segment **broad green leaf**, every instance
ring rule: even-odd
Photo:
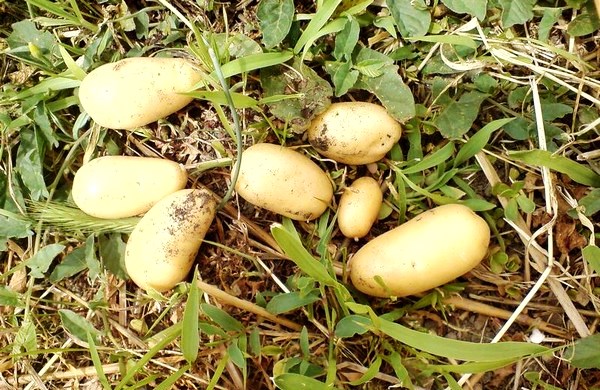
[[[471,38],[466,36],[450,35],[428,35],[426,36],[415,36],[408,39],[411,41],[418,41],[440,43],[444,43],[452,45],[457,45],[469,47],[473,49],[477,48],[478,44],[475,40]]]
[[[199,294],[199,290],[196,282],[197,278],[197,272],[194,272],[194,276],[192,281],[190,287],[182,321],[183,325],[181,335],[181,348],[183,356],[189,364],[193,364],[197,358],[200,344],[199,315],[199,305],[200,301]]]
[[[447,160],[453,155],[455,146],[453,142],[448,142],[445,146],[426,156],[421,160],[415,164],[408,167],[409,168],[402,169],[402,172],[407,175],[424,171],[425,170],[439,165]]]
[[[533,8],[537,0],[522,0],[518,1],[508,0],[498,0],[499,3],[502,9],[502,18],[503,28],[508,28],[516,24],[523,24],[533,18]]]
[[[552,103],[542,102],[542,114],[543,120],[548,121],[552,121],[558,118],[563,118],[564,116],[573,112],[573,108],[571,106],[561,103]]]
[[[245,73],[255,70],[281,64],[287,61],[293,57],[292,53],[288,51],[281,51],[283,52],[265,53],[260,53],[238,58],[222,65],[221,68],[224,77],[227,78],[240,74]]]
[[[488,143],[492,133],[514,120],[516,118],[506,118],[493,121],[489,123],[482,128],[465,143],[459,150],[454,160],[454,167],[456,167],[475,155],[485,147]]]
[[[31,43],[40,50],[44,56],[54,56],[58,57],[59,54],[58,49],[59,45],[54,35],[47,31],[41,31],[37,29],[35,23],[29,20],[24,20],[11,25],[12,31],[6,40],[13,54],[21,58],[31,61],[36,61],[28,50],[24,51],[14,50],[21,47],[26,47]]]
[[[359,63],[355,64],[354,68],[359,71],[360,74],[370,78],[375,78],[381,76],[384,72],[384,70],[388,62],[373,58],[374,59],[369,59],[360,61]]]
[[[426,5],[424,0],[386,0],[386,3],[391,12],[400,33],[402,37],[407,38],[415,36],[425,36],[428,32],[431,21],[431,15]]]
[[[334,286],[338,283],[328,272],[324,265],[321,263],[311,255],[296,236],[284,229],[283,225],[275,224],[271,227],[271,233],[281,248],[290,258],[304,273],[323,284],[330,286]]]
[[[442,337],[428,333],[419,332],[393,322],[380,318],[379,330],[394,339],[416,349],[438,356],[465,361],[484,362],[490,362],[518,358],[550,352],[548,348],[535,344],[523,342],[478,343],[455,340]]]
[[[49,280],[54,283],[57,283],[59,281],[72,276],[82,271],[88,267],[85,260],[85,255],[86,249],[85,245],[80,246],[82,247],[77,248],[71,252],[54,268],[52,272],[49,276]]]
[[[294,4],[293,0],[261,0],[257,9],[256,13],[263,36],[262,39],[264,46],[268,49],[273,48],[283,41],[291,28],[294,15]]]
[[[567,33],[571,36],[576,37],[583,36],[591,34],[600,29],[600,22],[597,15],[589,12],[580,14],[568,24],[567,29]]]
[[[27,317],[20,325],[15,337],[12,341],[12,354],[18,354],[22,352],[25,352],[37,350],[37,337],[36,333],[35,324]]]
[[[336,324],[335,331],[335,336],[341,338],[345,338],[352,337],[356,335],[361,335],[367,332],[369,327],[370,323],[369,319],[361,315],[349,315],[344,317]]]
[[[483,100],[489,95],[474,91],[463,93],[458,101],[451,102],[438,116],[434,122],[443,136],[447,138],[458,138],[465,134],[471,127],[479,113],[479,108]]]
[[[276,295],[267,303],[266,309],[270,312],[277,315],[278,314],[285,313],[313,303],[321,299],[318,288],[308,294],[304,295],[297,291]]]
[[[517,116],[515,120],[505,125],[503,130],[507,134],[512,138],[516,140],[526,140],[530,138],[530,128],[531,122],[523,117]]]
[[[582,250],[583,258],[589,265],[595,273],[600,274],[600,248],[597,246],[588,245]]]
[[[7,306],[18,307],[22,306],[20,294],[14,291],[7,286],[0,286],[0,306]]]
[[[551,32],[554,26],[559,20],[562,14],[563,10],[560,8],[545,8],[541,19],[538,25],[538,40],[543,42],[547,42],[549,38]]]
[[[347,21],[342,31],[337,34],[335,40],[335,45],[333,53],[334,57],[339,61],[350,60],[352,54],[357,44],[360,30],[360,26],[355,18],[350,17]]]
[[[600,210],[600,188],[591,190],[589,193],[579,200],[578,204],[584,208],[583,213],[589,217],[593,215]]]
[[[299,38],[294,48],[294,53],[300,53],[307,44],[314,41],[314,38],[318,33],[327,23],[342,0],[323,0],[319,8]]]
[[[100,274],[101,268],[100,263],[96,257],[95,242],[95,234],[90,234],[92,235],[88,236],[85,242],[85,257],[84,257],[88,271],[88,277],[93,280]]]
[[[229,345],[227,349],[228,354],[232,362],[240,369],[245,370],[246,368],[246,360],[243,352],[240,348],[238,343],[239,339],[234,339]]]
[[[482,22],[485,17],[487,9],[487,0],[443,0],[444,5],[445,5],[451,10],[456,13],[462,14],[465,13],[475,17]]]
[[[31,222],[11,217],[10,216],[0,215],[0,237],[4,237],[11,238],[11,237],[22,238],[27,237],[34,233],[30,230]]]
[[[242,324],[226,312],[225,311],[214,306],[209,304],[200,304],[200,310],[209,318],[227,332],[231,331],[240,332],[244,330],[244,328]]]
[[[326,109],[331,103],[331,98],[333,91],[330,84],[319,76],[316,72],[301,62],[297,57],[291,67],[275,66],[262,70],[260,75],[261,83],[265,97],[292,95],[300,97],[292,99],[285,99],[269,104],[269,109],[274,116],[288,124],[293,132],[302,132],[308,128],[312,119]]]
[[[564,354],[564,358],[568,359],[572,366],[582,369],[596,369],[600,368],[600,333],[596,333],[596,334],[577,340],[574,344],[567,349]]]
[[[33,256],[27,260],[27,266],[30,270],[30,276],[34,278],[40,278],[44,277],[44,273],[48,270],[52,262],[65,248],[65,246],[61,244],[51,244],[42,248]]]
[[[33,115],[34,121],[50,146],[56,147],[59,145],[58,141],[55,136],[54,129],[48,117],[48,112],[51,111],[49,107],[44,102],[40,102],[33,111]],[[77,99],[74,100],[77,102]]]
[[[298,390],[302,389],[319,390],[338,390],[338,388],[331,386],[310,377],[305,376],[300,374],[292,373],[286,373],[279,375],[274,378],[275,385],[282,390]]]
[[[332,75],[332,79],[335,89],[335,96],[338,97],[345,95],[350,89],[354,87],[359,76],[359,72],[355,69],[351,69],[352,65],[350,61],[340,64]]]
[[[89,333],[97,344],[100,334],[100,332],[85,318],[68,309],[60,309],[59,313],[62,325],[67,332],[72,335],[83,341],[87,340]]]
[[[540,150],[532,150],[528,151],[510,152],[509,157],[528,164],[536,166],[543,166],[555,171],[565,174],[578,183],[594,187],[600,187],[600,175],[588,168],[566,157],[559,155],[554,155],[548,151]]]
[[[414,98],[411,91],[405,84],[398,71],[399,67],[393,64],[393,60],[383,54],[368,48],[362,48],[357,55],[356,62],[359,63],[366,60],[378,60],[387,64],[381,68],[382,75],[374,78],[361,75],[358,80],[354,88],[364,89],[374,94],[387,110],[390,115],[402,124],[415,115],[415,107]]]
[[[124,280],[128,279],[124,262],[124,254],[126,245],[119,233],[113,233],[109,234],[100,235],[98,241],[100,257],[104,268],[108,270],[120,279]]]
[[[25,186],[29,191],[32,200],[38,200],[43,197],[44,199],[49,195],[44,179],[42,157],[45,152],[45,142],[38,132],[30,129],[20,131],[20,141],[16,161],[16,168]]]

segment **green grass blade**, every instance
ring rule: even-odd
[[[430,154],[414,165],[402,170],[404,174],[411,174],[421,172],[425,170],[438,165],[442,163],[451,157],[454,152],[454,143],[449,141],[445,146]]]
[[[426,370],[427,372],[454,373],[459,373],[463,374],[470,373],[482,373],[496,370],[514,363],[520,359],[518,358],[512,358],[508,359],[504,359],[496,361],[484,362],[472,362],[455,365],[429,365]]]
[[[240,74],[249,72],[253,70],[260,69],[283,63],[287,61],[293,57],[293,53],[287,51],[282,52],[270,53],[262,53],[250,55],[233,60],[221,66],[222,72],[224,77],[227,78]]]
[[[492,133],[516,118],[505,118],[490,122],[482,128],[461,147],[454,160],[454,167],[456,167],[475,155],[485,147],[489,141]]]
[[[578,183],[594,187],[600,187],[600,175],[588,168],[566,157],[558,155],[554,155],[548,151],[538,150],[532,150],[528,151],[509,152],[509,157],[522,162],[536,166],[543,166],[555,171],[565,174]]]
[[[312,389],[310,390],[337,390],[338,388],[330,386],[325,383],[319,381],[310,377],[305,376],[300,374],[292,373],[285,373],[275,377],[274,381],[277,387],[283,390]]]
[[[143,368],[152,358],[180,335],[183,322],[179,322],[162,332],[161,331],[163,338],[158,341],[153,347],[149,349],[147,353],[143,355],[141,359],[137,361],[135,365],[129,369],[126,375],[124,376],[114,390],[121,390],[128,385],[135,375],[140,372]]]
[[[87,341],[89,348],[90,354],[98,379],[102,386],[106,390],[110,390],[111,387],[105,374],[102,363],[99,356],[95,343],[94,337],[89,331],[87,334]]]
[[[468,47],[473,49],[477,48],[478,44],[475,40],[471,38],[466,36],[450,35],[428,35],[426,36],[414,36],[407,39],[410,41],[419,41],[437,43],[443,43],[453,45],[459,45]]]
[[[324,265],[317,260],[307,251],[298,238],[288,231],[281,225],[276,224],[271,227],[271,233],[281,248],[302,271],[324,285],[333,286],[337,285],[337,281],[328,273]]]
[[[189,370],[191,366],[189,365],[185,365],[168,377],[154,388],[154,390],[168,390],[172,389],[174,384],[178,380]]]
[[[183,325],[181,335],[181,347],[182,353],[187,362],[190,364],[194,363],[198,355],[200,342],[198,318],[199,314],[199,290],[196,283],[197,277],[197,269],[191,283],[187,301],[183,316]]]
[[[434,355],[463,361],[486,362],[497,362],[501,360],[516,359],[528,356],[546,353],[551,349],[535,344],[523,342],[478,343],[455,340],[413,330],[399,324],[380,318],[379,330],[394,339],[414,348]]]
[[[209,101],[216,105],[227,105],[228,103],[226,95],[223,91],[195,91],[185,94],[193,97],[197,99]],[[248,108],[254,108],[258,106],[259,102],[252,98],[243,94],[237,93],[230,93],[233,100],[235,107],[239,109]]]
[[[327,22],[334,12],[337,7],[341,2],[341,0],[325,0],[312,19],[298,40],[294,48],[294,53],[300,53],[302,49],[309,41],[314,40],[314,38],[321,29]]]

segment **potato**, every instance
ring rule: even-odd
[[[212,193],[206,189],[184,189],[171,194],[158,202],[144,215],[131,234],[127,243],[125,253],[125,265],[127,272],[134,283],[145,290],[152,289],[161,292],[168,290],[185,279],[191,268],[205,235],[213,220],[216,212],[217,202]]]
[[[176,112],[191,102],[192,98],[178,93],[190,91],[193,86],[201,80],[201,76],[188,61],[178,58],[159,58],[138,57],[120,60],[116,62],[103,65],[95,69],[86,76],[79,87],[79,98],[82,106],[94,121],[102,126],[113,129],[131,129],[148,124]]]
[[[383,107],[375,104],[362,102],[333,103],[328,109],[313,120],[308,130],[308,139],[312,146],[321,154],[338,162],[354,165],[359,165],[372,163],[382,159],[386,154],[401,137],[401,126],[387,112]]]
[[[124,156],[104,156],[90,161],[82,166],[75,174],[72,190],[72,197],[77,206],[87,214],[100,218],[121,218],[133,216],[146,212],[158,201],[169,194],[185,187],[187,180],[187,173],[183,166],[175,162],[159,158]]]
[[[361,177],[354,181],[350,186],[346,188],[340,199],[338,207],[338,225],[341,231],[346,237],[358,239],[367,235],[378,216],[383,198],[383,194],[377,181],[371,177]]]
[[[252,146],[243,152],[239,176],[235,188],[238,194],[250,203],[295,220],[311,220],[317,218],[326,210],[333,196],[333,187],[326,173],[307,157],[289,148],[272,144],[260,143]]]
[[[411,220],[375,238],[362,247],[352,258],[350,276],[355,287],[366,294],[378,297],[400,297],[419,293],[444,284],[464,274],[476,266],[486,255],[490,239],[490,229],[485,221],[464,205],[450,204],[437,207],[422,213]],[[377,283],[376,277],[380,278],[386,288]]]

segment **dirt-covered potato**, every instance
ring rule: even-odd
[[[82,166],[75,174],[72,190],[72,196],[75,203],[81,210],[90,215],[100,218],[122,218],[134,216],[148,211],[152,206],[162,198],[185,187],[187,180],[187,172],[183,166],[170,160],[146,157],[122,156],[104,156],[90,161]]]
[[[178,92],[189,92],[201,79],[201,76],[188,61],[178,58],[160,58],[137,57],[120,60],[114,63],[105,64],[95,69],[86,76],[79,87],[79,99],[84,109],[94,121],[102,126],[113,129],[131,129],[148,124],[176,112],[191,102],[192,98]]]
[[[326,210],[333,196],[333,188],[328,176],[319,166],[300,153],[289,148],[272,144],[260,143],[252,146],[243,152],[240,173],[235,188],[238,194],[252,204],[296,220],[311,220],[317,218]]]
[[[350,276],[355,287],[366,294],[379,297],[400,297],[419,293],[444,284],[464,274],[479,264],[487,252],[490,239],[490,229],[485,221],[466,206],[455,204],[450,204],[437,207],[423,213],[394,229],[381,235],[364,245],[352,258]]]
[[[376,180],[371,177],[361,177],[356,180],[348,187],[344,191],[340,199],[338,207],[338,225],[342,233],[347,237],[356,239],[366,236],[377,218],[383,199],[383,195],[379,185]]]
[[[321,154],[338,162],[354,165],[359,165],[372,163],[382,159],[386,154],[401,137],[401,125],[392,118],[382,106],[365,102],[344,102],[332,104],[328,109],[313,120],[308,131],[308,139],[312,146]]]
[[[152,289],[162,292],[170,289],[180,282],[184,280],[189,272],[206,233],[209,229],[216,213],[217,203],[212,193],[206,189],[185,189],[176,192],[164,198],[156,204],[144,215],[131,234],[127,243],[125,253],[125,264],[127,272],[135,284],[144,289]]]

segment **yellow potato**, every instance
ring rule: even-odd
[[[73,200],[79,208],[88,214],[100,218],[121,218],[133,216],[146,212],[157,202],[162,198],[185,187],[187,180],[187,173],[183,166],[172,161],[158,158],[125,156],[104,156],[90,161],[82,166],[75,174],[72,191]]]
[[[423,213],[394,229],[377,237],[362,247],[351,259],[351,279],[357,289],[367,294],[379,297],[400,297],[419,293],[444,284],[466,273],[479,264],[487,252],[490,239],[490,230],[486,222],[465,205],[451,204],[437,207]],[[379,277],[385,288],[376,281]]]
[[[378,216],[383,198],[383,194],[377,181],[371,177],[361,177],[353,182],[350,187],[347,187],[341,197],[338,207],[338,225],[342,233],[347,237],[357,239],[367,235]]]
[[[138,57],[120,60],[114,63],[105,64],[95,69],[86,76],[79,87],[79,98],[82,106],[94,121],[102,126],[113,129],[131,129],[148,124],[176,112],[191,102],[192,98],[178,93],[190,91],[193,86],[201,80],[201,76],[188,61],[178,58],[159,58]]]
[[[180,282],[184,280],[192,267],[196,255],[216,213],[217,203],[212,193],[206,189],[185,189],[176,192],[164,198],[156,204],[144,215],[131,234],[127,243],[125,253],[125,264],[127,272],[134,283],[145,290],[152,289],[162,292],[170,289]]]
[[[308,158],[292,149],[277,145],[264,143],[260,143],[252,146],[243,152],[240,173],[235,188],[238,194],[254,205],[296,220],[311,220],[320,216],[327,208],[333,195],[332,185],[327,174]]]
[[[312,146],[321,154],[338,162],[354,165],[368,164],[381,160],[385,155],[401,137],[401,125],[391,117],[383,107],[375,104],[363,102],[333,103],[328,109],[313,120],[308,131],[308,139]]]

